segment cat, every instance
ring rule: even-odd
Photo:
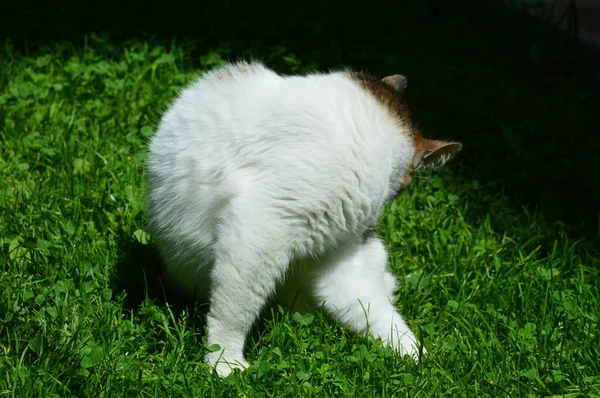
[[[208,72],[182,91],[163,116],[149,146],[148,174],[149,178],[149,223],[165,266],[165,277],[181,291],[210,303],[207,318],[207,343],[221,348],[206,355],[206,361],[222,376],[249,366],[242,352],[246,337],[265,305],[273,298],[283,303],[304,302],[304,309],[323,307],[329,316],[355,332],[379,337],[400,354],[418,359],[420,344],[392,303],[397,282],[387,267],[388,253],[374,230],[384,204],[396,198],[409,184],[415,169],[440,167],[461,149],[461,143],[424,139],[412,121],[404,96],[407,80],[402,74],[380,79],[360,72],[336,71],[298,76],[281,76],[258,62],[236,62]]]

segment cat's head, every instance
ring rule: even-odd
[[[380,92],[379,95],[385,94],[388,98],[385,102],[389,109],[391,107],[392,112],[404,125],[409,124],[415,151],[412,161],[406,174],[404,180],[403,187],[405,187],[412,181],[412,175],[415,171],[423,168],[436,169],[442,166],[456,155],[462,148],[462,143],[451,141],[433,140],[424,138],[412,121],[408,108],[404,100],[404,96],[407,85],[407,77],[398,74],[383,78],[381,82],[387,89],[387,93]]]

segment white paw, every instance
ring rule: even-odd
[[[216,370],[218,375],[221,377],[226,377],[232,373],[236,369],[242,371],[249,367],[250,365],[244,358],[240,356],[236,359],[223,356],[221,351],[208,354],[206,359],[211,368]]]
[[[416,361],[420,360],[419,359],[419,352],[420,354],[419,346],[414,337],[403,336],[399,341],[399,345],[398,350],[400,354],[404,356],[407,355],[411,357]],[[427,351],[423,346],[422,351],[423,355],[427,354]]]
[[[415,361],[419,361],[420,350],[424,356],[427,354],[427,350],[423,347],[420,348],[420,346],[412,332],[406,331],[402,333],[398,331],[392,339],[392,348],[398,352],[402,356],[408,356],[412,357]]]

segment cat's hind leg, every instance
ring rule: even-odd
[[[246,338],[263,307],[273,295],[277,283],[284,275],[290,263],[289,253],[286,249],[285,237],[277,230],[278,224],[266,211],[260,211],[254,203],[240,199],[231,203],[220,224],[220,230],[215,252],[215,262],[211,277],[210,307],[207,317],[208,346],[217,344],[221,349],[208,353],[206,361],[222,376],[226,376],[235,368],[243,369],[249,366],[243,355],[243,349]]]
[[[364,335],[368,333],[383,340],[385,344],[391,346],[402,355],[408,355],[418,360],[419,350],[416,338],[392,303],[396,285],[395,279],[387,268],[387,253],[383,244],[377,237],[370,237],[364,242],[343,245],[333,256],[329,257],[313,271],[312,279],[313,291],[317,304],[323,304],[325,309],[333,318],[353,331]]]

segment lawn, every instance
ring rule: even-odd
[[[485,397],[600,397],[600,270],[598,201],[597,110],[590,103],[600,90],[600,74],[573,62],[573,56],[547,27],[528,28],[516,13],[450,13],[442,3],[406,2],[411,17],[395,15],[404,34],[391,35],[387,20],[378,32],[396,49],[385,52],[338,20],[332,35],[324,35],[328,19],[312,21],[309,38],[294,36],[288,13],[280,20],[281,34],[271,34],[265,21],[252,39],[247,25],[235,25],[238,37],[214,25],[202,40],[193,39],[188,32],[152,37],[109,26],[109,33],[80,34],[77,23],[45,41],[36,36],[8,40],[0,46],[0,396],[156,396],[226,396]],[[164,291],[158,277],[158,262],[145,219],[145,164],[147,143],[161,115],[180,88],[203,72],[241,54],[259,57],[284,74],[346,65],[380,74],[407,73],[409,97],[424,134],[463,141],[466,151],[436,175],[421,173],[402,196],[386,208],[377,230],[390,248],[390,264],[400,282],[396,303],[430,352],[419,364],[397,357],[388,349],[327,322],[322,314],[299,314],[273,308],[247,344],[247,356],[255,365],[222,381],[201,361],[205,353],[200,309]],[[249,10],[241,8],[227,17],[234,21]],[[349,6],[349,20],[363,11]],[[490,33],[508,24],[510,32]],[[420,29],[424,21],[433,21],[431,29]]]

